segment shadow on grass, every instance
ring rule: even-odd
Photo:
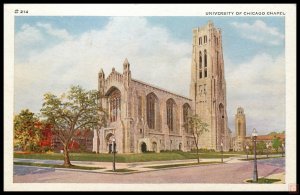
[[[262,178],[258,178],[258,182],[253,182],[253,180],[248,180],[245,182],[249,183],[253,183],[264,184],[268,184],[276,182],[281,181],[280,179],[276,179]]]
[[[258,157],[257,160],[269,159],[276,158],[284,158],[281,156],[275,156],[273,157]],[[247,159],[238,159],[241,160],[246,161],[250,161],[251,159],[251,161],[255,159],[253,158],[249,158]]]

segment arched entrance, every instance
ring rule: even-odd
[[[142,142],[141,147],[141,152],[143,153],[147,151],[147,146],[145,142]]]
[[[105,149],[109,152],[107,153],[112,153],[112,138],[115,136],[111,133],[110,133],[106,135],[105,139],[107,148]]]
[[[157,144],[158,143],[154,142],[152,144],[152,151],[157,152]]]

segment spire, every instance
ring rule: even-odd
[[[124,69],[129,69],[130,64],[129,63],[127,58],[125,58],[123,65],[123,69],[126,70]]]
[[[105,75],[103,70],[102,67],[98,73],[99,78],[105,78]]]
[[[104,74],[103,68],[101,68],[99,72],[99,74]]]

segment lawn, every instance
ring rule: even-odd
[[[258,178],[258,182],[256,183],[261,184],[268,184],[276,182],[281,181],[280,179],[274,179],[262,178]],[[247,180],[246,182],[250,183],[254,183],[253,180]]]
[[[211,164],[218,164],[221,162],[202,162],[198,163],[192,163],[176,164],[170,164],[164,165],[150,166],[144,167],[147,168],[161,169],[166,168],[181,167],[186,166],[202,165]]]
[[[132,154],[116,154],[116,162],[122,162],[124,163],[139,162],[156,161],[173,160],[196,159],[196,153],[184,152],[177,151],[175,152],[150,153]],[[113,158],[113,154],[105,154],[85,153],[70,153],[70,161],[87,161],[108,162],[112,162]],[[59,153],[34,153],[24,154],[14,153],[14,158],[34,159],[57,160],[63,160],[63,154]],[[203,153],[199,154],[200,158],[221,158],[221,154],[217,152],[209,152],[207,153]],[[232,156],[236,156],[236,154],[227,154],[222,157],[227,158]]]
[[[44,167],[59,168],[63,168],[78,169],[89,170],[104,169],[101,167],[91,167],[81,166],[73,165],[70,167],[65,167],[62,165],[50,164],[38,163],[22,162],[14,162],[14,165],[22,165],[33,166]]]

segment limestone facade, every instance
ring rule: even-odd
[[[204,133],[199,140],[200,147],[209,149],[220,150],[223,142],[223,150],[230,150],[230,138],[228,124],[226,94],[226,86],[224,70],[223,52],[222,43],[222,37],[221,30],[215,27],[213,23],[209,21],[207,25],[193,29],[193,41],[191,75],[190,96],[192,98],[195,110],[193,111],[197,114],[209,125],[209,131]]]
[[[97,141],[99,145],[99,153],[105,153],[111,151],[113,137],[116,139],[117,153],[138,153],[146,151],[150,151],[159,152],[163,150],[175,150],[190,151],[195,145],[192,133],[183,126],[189,114],[197,113],[209,126],[209,131],[201,136],[199,142],[199,147],[209,149],[220,150],[221,142],[223,143],[223,150],[229,150],[230,145],[229,132],[227,125],[226,98],[226,87],[224,71],[221,30],[215,28],[211,22],[201,28],[193,29],[193,50],[190,92],[190,98],[182,96],[132,78],[130,68],[130,64],[126,58],[123,64],[123,72],[119,73],[113,68],[107,79],[102,69],[98,75],[98,88],[101,93],[105,95],[102,99],[100,103],[108,112],[109,117],[107,127],[98,130],[99,134],[94,133],[93,151],[97,151]]]

